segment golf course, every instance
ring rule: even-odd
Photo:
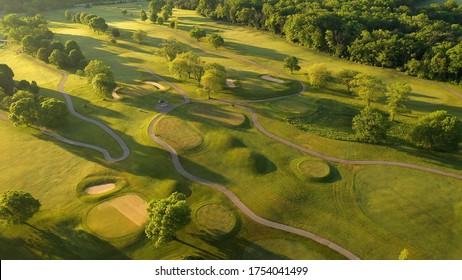
[[[56,126],[16,124],[13,112],[0,108],[0,193],[12,190],[26,191],[41,202],[40,210],[27,221],[0,228],[0,259],[222,259],[245,260],[268,259],[313,260],[397,260],[404,249],[409,253],[406,258],[419,260],[462,259],[462,142],[456,142],[452,150],[431,149],[414,143],[408,134],[424,117],[441,109],[460,122],[462,118],[462,85],[414,77],[390,68],[370,66],[322,53],[287,40],[281,36],[246,26],[201,16],[193,10],[173,8],[171,18],[163,24],[140,20],[140,11],[149,9],[149,1],[120,4],[82,6],[41,12],[56,40],[64,43],[70,40],[77,42],[86,61],[98,60],[111,69],[116,86],[105,97],[98,93],[79,67],[59,68],[27,53],[21,45],[9,41],[0,46],[0,64],[6,64],[14,73],[14,81],[35,81],[40,88],[40,99],[54,98],[65,104],[68,112],[62,124]],[[344,69],[376,77],[388,89],[397,84],[409,86],[406,109],[397,113],[388,123],[387,137],[376,141],[361,141],[352,123],[365,107],[386,113],[389,107],[386,95],[371,101],[359,98],[335,77]],[[162,247],[146,237],[145,226],[152,217],[146,210],[152,201],[165,199],[175,192],[184,195],[191,211],[187,223]],[[178,56],[195,54],[203,63],[204,75],[198,79],[191,73],[175,73],[174,62],[162,48],[170,39],[187,49]],[[84,24],[65,18],[66,10],[73,15],[85,13],[104,18],[108,26],[106,32],[96,32]],[[225,68],[220,88],[208,90],[203,82],[208,73],[216,73],[219,66]],[[311,81],[311,69],[320,64],[331,77],[320,86]],[[286,57],[298,57],[299,72],[284,66]],[[217,34],[225,41],[222,46],[213,46],[208,39],[211,34]],[[191,38],[194,27],[204,31],[208,37]],[[110,32],[115,29],[121,33],[117,36]],[[145,35],[135,39],[135,32]]]

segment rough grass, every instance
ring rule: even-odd
[[[203,141],[202,137],[199,132],[186,122],[176,118],[169,117],[165,117],[160,120],[157,124],[156,128],[157,132],[162,138],[167,140],[170,143],[174,144],[175,147],[182,149],[192,149],[197,147],[201,145]]]
[[[246,248],[244,252],[243,259],[250,260],[323,260],[325,259],[323,255],[313,250],[305,244],[301,242],[289,239],[264,239],[251,244]]]

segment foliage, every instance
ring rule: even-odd
[[[84,56],[80,50],[81,49],[75,49],[71,50],[68,56],[68,65],[71,67],[75,67],[79,66],[80,62],[84,60]]]
[[[331,72],[327,70],[327,68],[325,64],[314,64],[307,69],[308,79],[309,84],[314,87],[321,87],[325,85],[330,80],[331,76]]]
[[[23,124],[30,126],[36,123],[38,115],[37,105],[33,98],[27,97],[29,98],[23,98],[16,101],[12,103],[9,109],[10,113],[9,118],[13,123],[16,126]]]
[[[139,44],[147,38],[147,32],[143,30],[139,29],[133,33],[132,38],[133,40],[138,42]]]
[[[48,58],[48,61],[52,64],[56,65],[57,67],[61,69],[65,68],[68,64],[67,57],[65,53],[62,50],[56,49],[52,51],[52,52]]]
[[[195,26],[190,30],[189,35],[190,37],[199,41],[201,38],[206,37],[206,33],[205,29],[203,29],[197,26]]]
[[[38,59],[41,61],[48,63],[48,58],[50,55],[50,53],[47,48],[41,48],[37,50],[36,57]]]
[[[106,75],[107,74],[101,73],[97,73],[92,80],[92,85],[94,89],[99,95],[106,96],[110,96],[113,90],[116,86],[115,81]]]
[[[365,74],[357,74],[351,82],[352,91],[356,94],[358,98],[367,102],[367,106],[370,106],[371,102],[376,101],[385,95],[385,87],[382,81],[376,77]]]
[[[352,127],[356,135],[356,139],[360,141],[372,143],[376,143],[386,138],[389,125],[386,118],[381,111],[372,108],[368,106],[361,111],[359,115],[355,116],[353,119],[353,125]]]
[[[120,33],[119,29],[115,28],[114,27],[111,31],[111,33],[112,37],[116,38],[120,36]]]
[[[299,65],[298,59],[294,56],[290,56],[286,58],[285,58],[284,62],[284,66],[283,67],[290,70],[291,72],[292,75],[294,71],[298,71],[302,68]]]
[[[170,71],[177,79],[181,80],[185,80],[189,78],[193,78],[199,83],[204,72],[204,63],[193,51],[189,51],[184,53],[178,54],[174,60],[170,63],[169,67]]]
[[[80,48],[79,46],[75,40],[69,40],[65,42],[64,47],[64,51],[68,54],[73,50],[79,50],[80,52]]]
[[[165,57],[167,61],[173,61],[176,57],[178,55],[182,53],[184,53],[188,51],[188,46],[180,42],[173,38],[169,38],[167,39],[163,39],[160,45],[161,48],[157,51],[156,52],[157,55]]]
[[[405,248],[400,252],[399,259],[400,260],[407,260],[409,256],[409,250],[406,248]]]
[[[66,20],[72,20],[72,18],[73,16],[71,11],[67,10],[66,9],[64,15]]]
[[[147,209],[148,217],[148,221],[145,227],[146,236],[153,241],[156,247],[161,247],[174,239],[177,231],[178,231],[188,224],[190,221],[191,208],[186,201],[186,197],[180,193],[176,192],[164,199],[155,199],[150,202]]]
[[[408,99],[408,96],[412,90],[410,86],[401,82],[399,82],[394,84],[387,87],[387,107],[390,117],[390,121],[393,121],[396,114],[399,113],[405,112],[408,110],[405,103]]]
[[[53,128],[65,123],[67,115],[70,113],[67,106],[64,102],[54,98],[46,98],[40,103],[39,110],[39,114],[38,123],[46,127]]]
[[[162,17],[158,17],[157,20],[157,24],[162,25],[164,24],[164,19]]]
[[[176,18],[172,19],[171,19],[169,23],[169,27],[173,29],[177,29],[178,27],[178,19]]]
[[[208,42],[216,49],[224,45],[224,40],[220,35],[216,34],[213,33],[208,36]]]
[[[208,94],[208,98],[210,98],[210,94],[212,93],[216,93],[223,89],[224,86],[226,81],[226,72],[220,70],[216,68],[211,68],[207,70],[206,70],[204,74],[201,79],[200,84],[201,85],[203,90]]]
[[[141,10],[140,13],[140,20],[144,22],[145,21],[147,20],[147,15],[145,10]]]
[[[462,123],[454,116],[449,115],[445,110],[438,110],[420,118],[415,126],[410,132],[409,136],[412,143],[421,148],[445,151],[453,151],[458,150],[458,145],[462,138]]]
[[[114,77],[111,68],[103,63],[102,61],[96,60],[91,60],[85,68],[84,71],[88,81],[88,83],[91,83],[96,75],[102,73],[106,75],[110,80],[114,81]]]
[[[23,191],[15,190],[10,190],[3,193],[0,197],[0,221],[3,226],[7,226],[21,224],[27,224],[27,220],[34,216],[39,210],[41,206],[41,204],[39,200],[35,198],[29,193]]]
[[[92,18],[88,24],[88,25],[91,29],[95,31],[99,34],[102,32],[104,32],[107,30],[108,26],[104,18],[100,17],[94,17],[96,18]]]
[[[126,14],[127,16],[128,11],[125,9],[123,10],[122,11],[121,13],[125,16]]]
[[[346,86],[347,88],[348,93],[352,92],[351,91],[351,84],[354,79],[360,72],[355,70],[347,69],[342,69],[336,76],[340,83]]]
[[[12,95],[13,93],[14,86],[15,86],[13,78],[14,78],[14,74],[12,70],[8,65],[4,64],[0,64],[0,87],[3,88],[5,94],[8,95]]]

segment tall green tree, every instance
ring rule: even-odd
[[[355,70],[347,69],[342,69],[337,75],[337,77],[341,84],[345,85],[347,88],[347,92],[350,93],[351,91],[351,83],[360,72]]]
[[[147,37],[147,32],[143,30],[139,29],[133,33],[132,38],[133,40],[138,42],[140,45]]]
[[[148,18],[145,10],[141,10],[140,15],[140,20],[142,21],[146,21],[147,19]]]
[[[106,97],[110,96],[113,90],[116,86],[115,81],[106,75],[107,74],[101,73],[97,73],[92,80],[92,85],[94,90],[100,95],[104,97]]]
[[[173,38],[169,38],[167,39],[163,39],[161,43],[160,44],[160,48],[156,53],[157,55],[165,57],[167,61],[173,61],[176,57],[178,55],[186,52],[189,50],[188,46],[180,42]]]
[[[356,139],[360,141],[372,143],[376,143],[386,138],[389,125],[387,120],[385,116],[378,110],[372,108],[368,106],[361,111],[360,114],[356,115],[353,119],[353,123],[352,127],[356,135]]]
[[[106,65],[101,61],[97,60],[91,60],[85,68],[84,71],[86,78],[87,76],[88,83],[91,83],[94,77],[98,74],[102,73],[104,74],[114,82],[114,78],[113,73],[110,67]]]
[[[438,110],[420,118],[417,123],[410,132],[409,136],[412,143],[421,148],[443,151],[456,151],[462,138],[462,124],[460,120],[443,110]]]
[[[62,69],[66,67],[68,65],[67,56],[64,52],[58,49],[54,49],[56,50],[53,50],[48,58],[48,61],[52,64],[56,65],[58,68]]]
[[[108,26],[104,18],[100,17],[94,17],[96,18],[92,18],[89,22],[88,25],[91,29],[95,31],[99,34],[102,32],[104,32],[107,30]]]
[[[331,72],[327,69],[326,65],[321,63],[322,64],[314,64],[309,67],[308,67],[307,71],[309,84],[314,87],[320,87],[325,86],[331,77]]]
[[[176,78],[181,80],[185,80],[189,78],[193,78],[199,83],[202,76],[204,72],[204,63],[193,51],[189,51],[184,53],[178,54],[176,58],[170,63],[169,67],[170,71]]]
[[[302,68],[299,66],[299,62],[297,57],[293,56],[288,56],[290,57],[285,58],[284,62],[284,66],[283,67],[290,70],[291,72],[292,75],[294,71],[298,71]]]
[[[8,95],[12,95],[15,85],[13,78],[14,78],[14,74],[11,68],[6,64],[0,64],[0,87],[3,88],[5,94]]]
[[[220,70],[216,68],[212,68],[207,70],[206,70],[204,74],[201,79],[200,84],[202,88],[202,90],[206,92],[208,96],[209,100],[212,93],[216,93],[222,90],[226,82],[226,72]]]
[[[191,209],[186,201],[186,197],[180,193],[176,192],[164,199],[155,199],[150,202],[147,209],[148,217],[148,221],[145,227],[146,236],[153,241],[156,247],[160,247],[175,239],[176,233],[187,225],[191,220],[190,216],[191,214]]]
[[[363,100],[367,102],[367,106],[370,106],[371,102],[376,101],[381,98],[385,95],[385,86],[381,80],[376,77],[364,74],[358,74],[351,83],[352,89],[359,99]]]
[[[398,113],[407,111],[407,107],[405,103],[409,98],[409,94],[411,93],[412,89],[410,86],[402,82],[398,82],[387,87],[387,107],[390,117],[390,121],[394,121],[395,115]]]
[[[203,29],[197,26],[195,26],[190,30],[189,35],[190,37],[197,40],[198,41],[202,38],[206,37],[206,33],[205,29]]]
[[[216,49],[224,45],[224,40],[220,35],[213,33],[208,36],[208,42]]]
[[[59,126],[66,122],[66,118],[69,113],[68,106],[64,102],[54,98],[45,98],[40,104],[39,108],[39,112],[38,123],[43,126],[47,127],[52,128]]]
[[[9,118],[13,123],[16,126],[23,124],[30,126],[36,123],[38,115],[37,104],[33,98],[22,98],[12,103],[9,109],[10,113]]]
[[[27,221],[32,217],[40,210],[41,204],[39,200],[33,197],[30,193],[22,191],[16,190],[10,190],[3,193],[0,197],[0,222],[2,226],[8,226],[20,224],[25,224],[30,226]]]

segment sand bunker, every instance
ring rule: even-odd
[[[93,186],[86,188],[85,192],[88,194],[100,194],[106,192],[115,188],[115,184],[113,183],[107,183],[109,184],[105,184]]]
[[[113,98],[118,100],[119,98],[120,100],[120,97],[117,93],[117,91],[121,89],[121,87],[117,87],[113,90],[112,95]]]
[[[235,80],[234,80],[227,78],[226,81],[227,86],[231,88],[236,88],[237,86],[235,84]]]
[[[267,75],[263,75],[262,77],[261,75],[261,78],[272,82],[279,83],[284,83],[284,81],[280,79],[275,78]]]
[[[164,86],[158,83],[150,81],[147,81],[144,83],[152,85],[156,87],[160,90],[164,90],[165,88]]]

